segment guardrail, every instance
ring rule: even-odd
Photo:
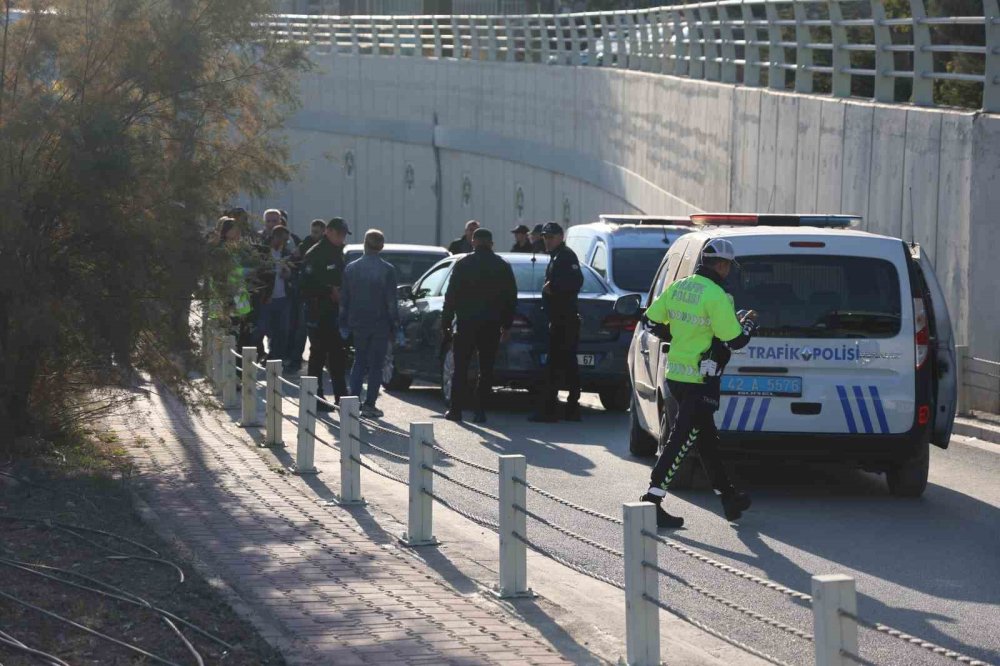
[[[956,346],[956,352],[958,383],[958,392],[957,411],[959,415],[969,414],[976,410],[1000,415],[1000,362],[972,355],[967,346]]]
[[[642,502],[622,504],[622,520],[577,504],[529,483],[524,455],[498,455],[496,469],[463,458],[437,444],[432,423],[411,423],[408,433],[361,416],[358,397],[344,397],[337,404],[318,397],[316,377],[302,377],[299,385],[280,377],[280,360],[257,365],[255,347],[244,347],[238,354],[233,336],[206,335],[206,373],[230,409],[240,406],[243,427],[257,427],[258,388],[264,388],[265,414],[265,446],[282,446],[281,423],[283,419],[297,421],[296,474],[316,474],[314,446],[317,442],[340,453],[340,491],[335,502],[344,505],[365,504],[361,492],[361,468],[409,486],[408,528],[399,541],[412,548],[438,545],[433,533],[433,505],[434,501],[497,533],[499,544],[499,576],[493,592],[503,599],[535,596],[528,584],[527,548],[625,592],[627,661],[631,666],[650,666],[661,663],[659,610],[665,610],[717,638],[777,666],[789,666],[786,662],[713,628],[660,597],[660,579],[666,579],[752,621],[812,645],[816,666],[874,664],[859,651],[859,626],[934,654],[970,666],[990,665],[858,615],[854,578],[838,574],[813,576],[811,596],[721,562],[657,533],[654,505]],[[812,616],[811,631],[761,613],[688,580],[660,564],[660,546],[809,608]],[[534,541],[529,534],[529,521],[622,561],[624,582],[588,570]],[[578,533],[540,514],[528,504],[534,495],[622,529],[622,551]],[[434,491],[436,478],[497,503],[499,522],[470,513]],[[495,494],[480,484],[467,482],[436,467],[435,457],[495,479],[497,487]],[[283,394],[282,385],[298,391],[298,418],[284,417],[282,403],[291,399]],[[376,432],[406,445],[407,454],[390,450],[373,442]],[[374,460],[374,455],[408,466],[407,478],[393,473]],[[316,433],[319,423],[339,433],[337,439],[327,439]],[[235,400],[238,377],[243,400]],[[265,382],[256,379],[260,371],[268,373]]]
[[[929,16],[924,0],[908,0],[908,16],[897,2],[888,6],[884,0],[723,0],[625,11],[497,16],[458,15],[384,16],[274,15],[266,24],[276,39],[305,44],[333,54],[411,56],[620,68],[803,93],[829,94],[835,97],[868,97],[880,102],[908,101],[923,106],[936,105],[935,83],[973,85],[985,111],[1000,111],[1000,7],[997,0],[981,0],[982,13],[970,16]],[[944,100],[945,104],[960,105],[960,101]],[[975,43],[952,43],[971,38]]]

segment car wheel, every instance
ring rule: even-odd
[[[917,457],[901,464],[885,473],[889,489],[892,495],[899,497],[905,497],[916,498],[922,495],[926,488],[929,470],[929,444],[925,441],[921,446],[921,450]]]
[[[689,453],[681,462],[671,481],[669,488],[673,490],[688,490],[693,487],[699,464],[695,455]],[[669,395],[664,401],[661,411],[660,434],[657,440],[657,456],[663,453],[672,428],[673,417],[677,409],[677,404]]]
[[[655,455],[657,451],[657,441],[655,437],[643,430],[638,417],[638,407],[634,395],[631,399],[630,422],[629,450],[632,455],[638,457],[649,457]]]
[[[401,391],[409,388],[413,380],[412,376],[403,375],[399,374],[396,369],[392,350],[390,349],[386,356],[382,373],[382,382],[384,387],[388,390],[397,390]]]
[[[599,391],[600,402],[606,411],[624,411],[630,406],[633,392],[631,387],[627,381],[625,383]]]

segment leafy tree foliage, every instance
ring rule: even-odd
[[[0,189],[0,435],[0,441],[44,427],[58,427],[90,413],[81,398],[90,389],[122,384],[135,367],[166,374],[177,356],[191,347],[186,325],[191,296],[200,289],[212,260],[204,238],[205,223],[237,192],[262,193],[276,180],[290,176],[286,150],[275,130],[295,104],[296,73],[308,65],[300,49],[271,40],[261,25],[270,0],[51,0],[17,5],[11,0],[0,0]]]

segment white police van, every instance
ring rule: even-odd
[[[581,262],[590,266],[606,280],[616,295],[623,295],[637,293],[647,293],[660,262],[671,245],[684,234],[692,230],[690,218],[636,215],[614,215],[606,214],[600,216],[600,222],[571,226],[567,232],[565,239],[567,246],[574,251]]]
[[[755,309],[759,314],[759,331],[747,347],[734,352],[723,377],[720,408],[716,415],[724,452],[730,456],[778,455],[785,458],[845,461],[870,471],[885,472],[892,494],[918,497],[927,485],[929,442],[947,449],[955,414],[957,385],[953,331],[942,291],[924,254],[902,240],[855,230],[859,217],[833,215],[692,215],[692,222],[701,229],[682,237],[670,247],[641,306],[647,307],[671,283],[695,272],[703,246],[712,238],[726,238],[734,245],[738,259],[726,283],[737,309]],[[634,455],[654,455],[667,437],[675,408],[664,379],[668,345],[640,325],[634,333],[628,360],[633,389],[631,416],[630,449]],[[691,483],[694,460],[688,460],[674,483],[682,486]]]

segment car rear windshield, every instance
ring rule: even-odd
[[[379,256],[396,268],[398,285],[411,285],[447,254],[413,253],[394,251],[383,251]],[[362,253],[353,251],[346,254],[345,259],[348,263],[360,257]]]
[[[737,309],[755,309],[759,315],[760,335],[767,337],[844,338],[894,338],[901,330],[901,295],[897,268],[888,261],[874,258],[820,255],[764,255],[739,257],[739,266],[734,268],[727,281]]]
[[[667,245],[654,248],[620,248],[612,250],[613,262],[612,271],[614,284],[624,290],[640,293],[648,292],[663,257],[669,249]]]
[[[511,264],[519,292],[540,292],[545,282],[545,273],[548,262],[517,262]],[[603,294],[607,292],[599,277],[589,269],[581,267],[584,278],[581,294]]]

